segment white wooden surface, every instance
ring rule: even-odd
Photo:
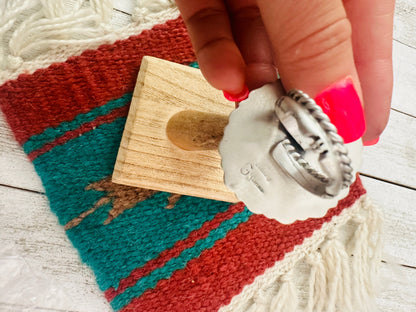
[[[381,289],[377,300],[380,311],[416,311],[416,210],[414,206],[416,202],[416,101],[416,0],[397,0],[394,39],[394,61],[395,85],[390,122],[378,145],[366,148],[364,157],[363,180],[370,195],[383,209],[386,221],[384,262],[382,268]],[[35,282],[43,281],[61,291],[55,296],[60,299],[57,303],[50,303],[42,297],[46,288],[39,289],[38,293],[29,299],[14,292],[11,296],[7,289],[1,289],[5,277],[0,275],[0,311],[72,311],[77,312],[110,311],[109,306],[95,284],[93,272],[81,262],[77,253],[66,237],[63,228],[58,225],[56,218],[50,211],[41,183],[32,166],[19,146],[15,143],[2,115],[0,117],[0,274],[5,263],[10,259],[10,255],[18,255],[31,276],[36,276]],[[113,19],[113,24],[120,25],[130,20],[129,14],[133,9],[132,0],[116,1]]]

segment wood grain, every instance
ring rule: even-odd
[[[405,265],[416,267],[416,249],[413,247],[416,246],[416,209],[413,208],[416,201],[416,191],[394,185],[366,177],[361,177],[363,181],[364,185],[373,201],[382,211],[384,215],[384,240],[385,246],[384,250],[385,256],[384,260],[388,261],[393,258],[395,262]]]
[[[9,187],[0,186],[0,239],[1,245],[0,250],[8,246],[12,246],[18,257],[25,261],[30,269],[30,273],[43,279],[49,280],[57,286],[57,291],[64,294],[62,302],[57,306],[44,305],[38,308],[54,308],[79,312],[102,311],[107,311],[111,310],[103,295],[99,290],[95,280],[94,275],[90,268],[81,261],[77,252],[68,239],[62,226],[59,225],[57,219],[50,210],[46,196],[36,193],[16,189]],[[33,311],[34,308],[26,298],[20,298],[17,292],[13,300],[0,302],[0,312],[7,305],[17,304],[14,310],[10,308],[11,311],[22,311],[24,307],[18,305],[29,305],[26,311]],[[44,297],[43,289],[39,289],[38,299]]]
[[[393,264],[385,264],[383,263],[380,268],[379,291],[376,298],[376,302],[379,312],[412,312],[416,311],[416,298],[415,294],[416,269],[401,266]]]
[[[2,112],[0,110],[0,185],[7,185],[25,189],[37,192],[45,192],[41,181],[35,170],[33,165],[29,160],[22,148],[14,139],[13,135],[6,121]]]
[[[218,150],[219,146],[224,134],[224,130],[228,123],[228,116],[224,115],[208,113],[192,110],[184,110],[172,116],[169,120],[166,126],[166,133],[167,137],[172,143],[180,148],[188,151],[211,150]]]
[[[237,202],[235,195],[224,186],[223,179],[223,172],[220,164],[221,160],[218,150],[207,150],[189,151],[181,149],[170,141],[166,132],[166,128],[169,121],[175,114],[189,110],[228,116],[234,108],[234,103],[225,100],[221,92],[215,89],[208,84],[198,69],[150,57],[144,57],[142,63],[125,128],[113,174],[112,181],[116,183],[174,193],[231,202]]]
[[[393,45],[393,60],[394,64],[393,68],[394,72],[394,84],[392,102],[392,108],[415,117],[416,117],[416,105],[414,105],[414,101],[416,98],[416,49],[405,45],[394,40]],[[416,37],[416,27],[414,32]]]
[[[378,144],[374,146],[364,148],[363,160],[363,164],[360,172],[367,174],[367,175],[416,189],[416,118],[395,111],[391,111],[390,119],[387,127],[385,131],[382,135]]]
[[[416,48],[416,35],[415,37],[416,29],[416,2],[413,0],[396,0],[395,12],[394,23],[394,33],[393,35],[394,39],[412,48]]]

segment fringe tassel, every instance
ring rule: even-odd
[[[317,251],[309,255],[308,255],[306,260],[310,267],[310,271],[308,287],[309,288],[307,305],[305,311],[308,312],[323,312],[327,299],[327,283],[326,272],[322,256],[320,252]]]
[[[360,311],[374,311],[374,303],[366,298],[374,297],[374,285],[376,285],[376,279],[379,269],[382,250],[382,237],[381,233],[382,223],[382,217],[373,209],[368,209],[365,216],[355,216],[352,221],[358,224],[357,228],[348,244],[347,248],[352,256],[351,266],[352,270],[353,282],[356,286],[353,290],[357,308],[360,307]],[[370,204],[367,199],[363,204],[369,206]]]
[[[365,194],[360,200],[359,207],[352,213],[343,218],[342,222],[332,227],[323,239],[321,245],[312,252],[305,252],[303,258],[294,263],[287,264],[288,272],[284,273],[274,281],[268,280],[256,286],[264,285],[256,294],[250,297],[243,297],[219,311],[260,312],[293,312],[297,311],[312,312],[362,312],[375,310],[374,295],[375,278],[381,263],[382,241],[381,236],[382,220],[378,211]]]
[[[63,62],[69,57],[77,55],[88,49],[95,49],[102,45],[125,39],[152,27],[178,17],[179,13],[173,0],[136,0],[136,6],[130,22],[123,19],[124,25],[112,27],[112,0],[5,0],[4,9],[0,13],[0,83],[16,78],[23,73],[31,73],[40,68],[44,68],[56,62]],[[120,24],[120,19],[114,19],[115,24]]]
[[[260,290],[256,297],[255,297],[254,301],[248,309],[247,312],[267,312],[269,311],[270,301],[272,297],[275,290],[271,288],[264,290]]]
[[[282,283],[278,292],[276,296],[272,299],[270,309],[271,307],[271,311],[279,311],[296,312],[298,304],[298,297],[297,290],[294,284],[293,277],[291,273],[286,273],[281,279]]]
[[[178,12],[174,0],[136,0],[136,6],[132,15],[132,22],[121,29],[114,29],[111,25],[111,20],[113,9],[112,0],[6,0],[5,9],[0,14],[0,70],[15,72],[21,69],[25,63],[31,68],[30,62],[38,59],[43,61],[45,56],[50,54],[49,58],[67,54],[68,48],[81,46],[80,51],[99,46],[100,44],[112,42],[124,36],[129,36],[142,30],[141,25],[146,29],[156,24],[178,16]],[[0,80],[5,79],[8,73],[4,73],[5,77],[0,74]]]
[[[248,312],[264,312],[275,311],[296,312],[298,304],[297,297],[297,290],[295,286],[293,277],[291,272],[290,272],[283,275],[276,283],[281,285],[279,287],[273,286],[266,289],[261,289],[255,297],[251,306],[247,309],[241,309],[241,311]]]
[[[89,0],[89,6],[82,0],[73,1],[73,7],[69,7],[64,1],[48,0],[19,0],[17,1],[8,1],[5,10],[0,19],[0,38],[3,46],[8,46],[8,51],[2,50],[0,56],[0,63],[1,69],[10,68],[18,68],[24,61],[32,58],[58,46],[83,41],[93,40],[103,36],[111,31],[110,21],[112,10],[112,0]]]
[[[151,20],[155,14],[159,13],[161,10],[174,9],[176,5],[174,0],[136,0],[136,7],[132,15],[132,20],[136,22],[142,23]]]
[[[343,311],[352,311],[352,305],[351,301],[352,297],[351,290],[349,257],[345,249],[345,247],[337,238],[333,231],[328,238],[329,239],[321,248],[322,257],[326,273],[327,287],[327,296],[325,311],[331,312],[336,310],[337,305],[341,307]]]

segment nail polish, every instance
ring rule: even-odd
[[[235,102],[240,102],[248,98],[249,94],[249,90],[247,86],[244,86],[244,87],[243,91],[236,95],[231,94],[226,91],[223,91],[224,96],[227,100]]]
[[[373,140],[365,141],[363,141],[363,145],[366,146],[370,146],[375,145],[379,142],[380,138],[379,137]]]
[[[361,138],[365,131],[366,127],[364,113],[361,101],[350,77],[348,77],[331,85],[319,93],[315,98],[316,102],[328,116],[331,121],[336,127],[340,136],[344,139],[344,143],[351,143]]]

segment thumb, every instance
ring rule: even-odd
[[[302,90],[315,99],[337,128],[346,143],[360,139],[365,130],[364,114],[361,105],[361,89],[354,61],[351,34],[351,26],[341,0],[258,0],[258,4],[266,30],[271,42],[282,83],[286,90],[294,88]]]

